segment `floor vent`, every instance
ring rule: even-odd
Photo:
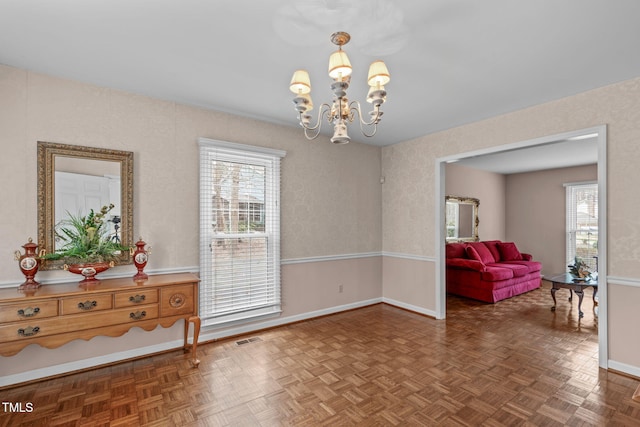
[[[250,343],[256,342],[260,342],[263,340],[259,337],[253,337],[255,338],[251,338],[238,341],[236,343],[238,346]]]

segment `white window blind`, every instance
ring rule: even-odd
[[[575,257],[582,259],[589,267],[591,271],[597,271],[598,242],[598,188],[597,183],[573,183],[565,185],[566,191],[566,258],[567,265],[573,264]]]
[[[206,325],[221,324],[280,313],[280,215],[279,206],[280,184],[280,160],[286,153],[282,151],[200,138],[200,152],[200,316]]]

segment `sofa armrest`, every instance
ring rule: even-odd
[[[461,258],[446,258],[446,266],[448,267],[464,269],[477,271],[482,272],[486,270],[485,264],[480,261],[476,260],[467,259]]]
[[[521,253],[522,259],[522,260],[527,261],[531,261],[533,258],[534,257],[530,254],[526,253]]]

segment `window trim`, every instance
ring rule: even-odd
[[[596,192],[599,193],[600,189],[597,181],[582,181],[578,182],[564,183],[566,200],[565,207],[565,219],[566,217],[565,228],[566,239],[565,248],[565,256],[567,265],[573,264],[574,258],[577,254],[576,231],[573,225],[574,215],[577,214],[574,204],[575,203],[573,190],[582,187],[595,187]],[[595,266],[595,270],[598,271],[598,262],[596,259]],[[598,234],[600,234],[599,225],[600,227],[600,222],[598,219]],[[598,236],[598,245],[600,245],[600,236]],[[595,252],[599,255],[600,249]],[[601,206],[597,202],[596,207]],[[600,213],[598,211],[598,217],[600,217]],[[598,193],[598,199],[601,197]]]
[[[204,326],[228,326],[252,321],[269,316],[277,315],[281,312],[280,237],[280,161],[286,155],[286,151],[269,148],[203,138],[198,138],[200,167],[199,177],[200,185],[200,230],[199,234],[200,252],[200,313]],[[264,208],[274,216],[275,220],[264,234],[271,234],[273,242],[269,245],[272,250],[270,261],[274,275],[273,280],[275,284],[277,294],[276,303],[266,308],[259,308],[247,310],[239,310],[235,314],[223,316],[219,318],[207,317],[204,311],[204,303],[207,290],[206,285],[211,279],[210,274],[213,269],[205,267],[212,264],[207,259],[211,253],[209,247],[213,235],[205,224],[204,212],[212,212],[213,207],[211,197],[213,189],[211,180],[206,178],[210,176],[210,170],[209,162],[213,156],[223,161],[244,161],[248,164],[258,164],[265,167],[267,171],[266,179],[270,181],[271,197],[264,201],[270,206]]]

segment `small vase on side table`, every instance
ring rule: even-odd
[[[40,283],[35,280],[35,276],[38,271],[40,265],[41,259],[37,253],[38,244],[34,243],[30,237],[27,242],[22,247],[26,251],[22,255],[19,250],[15,252],[15,259],[19,262],[19,267],[26,279],[24,283],[20,285],[18,289],[26,291],[30,290],[34,290],[40,287]]]
[[[131,248],[130,250],[133,260],[133,262],[137,269],[137,273],[132,277],[135,281],[148,279],[148,275],[145,273],[143,271],[148,261],[148,257],[150,253],[150,247],[145,250],[146,242],[143,241],[141,236],[138,241],[135,243],[136,249]]]

